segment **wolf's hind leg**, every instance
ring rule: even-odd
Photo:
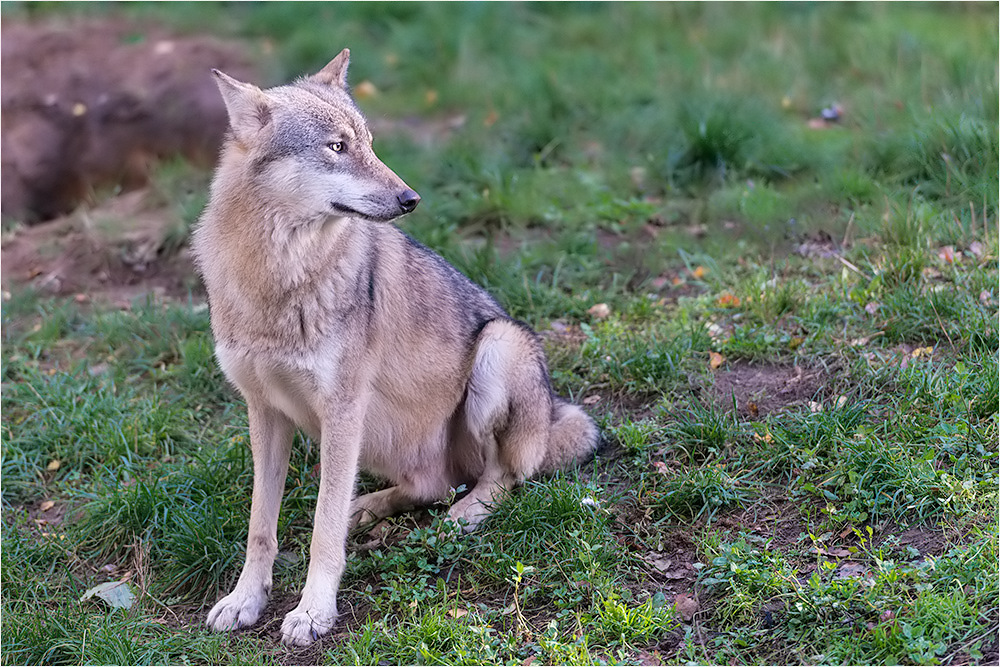
[[[480,334],[466,399],[465,410],[468,431],[481,449],[484,465],[474,488],[451,508],[448,515],[455,520],[465,519],[464,531],[474,530],[506,493],[535,472],[544,460],[552,419],[552,399],[543,352],[533,332],[511,320],[498,319],[489,323]]]
[[[429,504],[446,498],[451,484],[444,458],[446,452],[442,451],[439,456],[433,456],[416,470],[409,470],[401,483],[389,488],[356,497],[351,504],[351,528],[366,522],[379,520],[420,506]]]
[[[350,525],[352,529],[363,523],[376,521],[400,512],[408,511],[415,506],[414,502],[403,494],[397,485],[389,488],[359,496],[352,501],[350,510],[351,514]]]

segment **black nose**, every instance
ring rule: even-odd
[[[403,212],[408,213],[412,212],[416,207],[420,201],[420,196],[414,191],[410,189],[407,189],[397,196],[397,200]]]

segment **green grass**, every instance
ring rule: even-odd
[[[241,40],[259,55],[265,84],[320,68],[342,45],[352,48],[351,83],[372,82],[379,93],[359,102],[373,121],[410,119],[376,134],[379,155],[423,196],[423,204],[403,225],[493,294],[512,314],[544,332],[554,386],[596,416],[608,444],[593,463],[519,488],[473,535],[450,531],[443,504],[389,519],[375,535],[353,535],[339,603],[344,616],[331,637],[304,654],[278,646],[276,628],[304,581],[318,480],[317,443],[298,437],[286,483],[272,605],[257,628],[229,635],[209,633],[201,625],[211,604],[234,584],[242,561],[252,479],[245,407],[216,366],[207,310],[197,288],[180,298],[137,300],[129,310],[53,297],[19,285],[5,285],[2,319],[2,663],[58,663],[587,664],[623,663],[953,664],[996,660],[998,451],[997,10],[993,5],[456,4],[188,3],[110,5],[4,5],[4,18],[113,15]],[[163,253],[181,252],[206,196],[208,173],[168,160],[153,173],[154,203],[168,205]],[[79,598],[98,582],[127,579],[137,598],[127,612]],[[823,130],[806,123],[833,102],[844,107],[843,121]],[[698,612],[674,610],[680,593],[697,600]],[[448,121],[452,128],[429,141],[428,129]]]

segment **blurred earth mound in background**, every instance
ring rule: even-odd
[[[2,127],[0,207],[3,215],[31,222],[45,221],[74,209],[101,188],[132,190],[146,185],[151,167],[158,159],[180,156],[203,166],[213,164],[227,123],[226,112],[210,73],[213,66],[241,78],[254,78],[251,59],[240,46],[207,37],[176,37],[154,27],[142,27],[117,20],[41,24],[4,20],[0,37],[2,45]]]

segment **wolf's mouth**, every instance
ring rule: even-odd
[[[330,205],[333,210],[341,214],[359,218],[375,222],[387,222],[393,219],[395,216],[376,216],[362,212],[351,207],[334,202],[331,202]]]

